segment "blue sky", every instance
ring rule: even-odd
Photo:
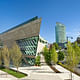
[[[35,16],[43,17],[42,18],[42,22],[41,26],[40,35],[50,42],[55,42],[55,28],[56,22],[60,22],[64,24],[66,27],[66,32],[67,36],[72,36],[73,38],[74,39],[70,41],[75,41],[77,36],[79,35],[80,29],[80,0],[0,0],[0,33],[23,22]]]

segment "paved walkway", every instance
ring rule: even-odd
[[[20,79],[18,79],[8,74],[6,79],[6,72],[0,71],[1,76],[0,74],[0,80],[63,80],[71,78],[70,77],[70,71],[69,71],[62,67],[58,65],[55,66],[58,70],[62,72],[63,73],[56,73],[48,66],[46,65],[44,66],[39,67],[35,66],[21,67],[20,66],[19,71],[23,72],[27,74],[28,74],[28,76]],[[73,80],[80,80],[80,77],[75,74],[73,74]],[[15,69],[16,71],[16,68],[12,68]]]
[[[55,68],[59,70],[61,73],[62,71],[61,75],[58,75],[63,79],[70,79],[71,72],[59,65],[56,65]],[[77,75],[73,73],[72,72],[73,80],[80,80],[80,76]],[[54,66],[54,65],[53,64],[53,66]]]
[[[61,80],[70,79],[70,71],[69,71],[66,69],[58,65],[55,66],[58,70],[62,72],[63,73],[55,73],[50,67],[46,65],[47,66],[35,67],[37,66],[27,67],[20,67],[19,70],[20,71],[25,73],[28,74],[28,77],[26,77],[20,80]],[[80,80],[80,77],[73,73],[73,80]],[[17,69],[15,68],[14,68],[15,70]]]
[[[19,70],[20,71],[25,73],[28,74],[28,77],[26,77],[20,80],[63,80],[58,76],[60,75],[56,75],[56,74],[50,67],[46,65],[47,66],[35,67],[37,66],[27,67],[20,67]],[[12,68],[15,69],[16,71],[16,68]]]
[[[37,66],[33,66],[29,67],[31,66],[27,67],[20,67],[19,70],[20,71],[25,73],[29,75],[28,76],[20,79],[18,79],[8,74],[7,73],[7,78],[6,76],[6,72],[0,71],[1,75],[0,76],[0,80],[63,80],[57,75],[55,75],[56,74],[50,67],[46,65],[47,66],[35,67]],[[15,69],[16,71],[16,68],[12,68]],[[53,74],[54,74],[54,75],[53,75]]]

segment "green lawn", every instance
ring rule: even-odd
[[[17,78],[22,78],[26,76],[28,76],[24,74],[19,72],[14,71],[9,69],[1,68],[0,70],[1,70],[8,73],[8,74],[12,74],[11,75],[16,77]]]

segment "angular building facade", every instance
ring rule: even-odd
[[[35,17],[31,19],[23,23],[8,30],[0,34],[0,40],[2,41],[3,45],[7,45],[8,48],[11,48],[13,46],[14,42],[16,42],[20,48],[20,49],[23,54],[23,59],[22,60],[23,64],[27,64],[34,65],[35,63],[35,58],[38,54],[38,53],[42,51],[42,48],[41,51],[39,50],[41,46],[43,48],[47,43],[48,42],[43,40],[43,42],[40,41],[41,39],[39,35],[41,22],[41,18]]]
[[[56,36],[55,34],[56,38],[56,43],[59,43],[57,44],[63,48],[65,47],[66,39],[66,35],[65,26],[62,24],[58,22],[56,23],[55,32]]]

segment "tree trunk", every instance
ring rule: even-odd
[[[5,68],[6,70],[6,79],[7,77],[7,67]]]
[[[18,71],[18,66],[17,68],[17,73]]]
[[[72,80],[72,72],[70,72],[71,74],[71,80]]]

